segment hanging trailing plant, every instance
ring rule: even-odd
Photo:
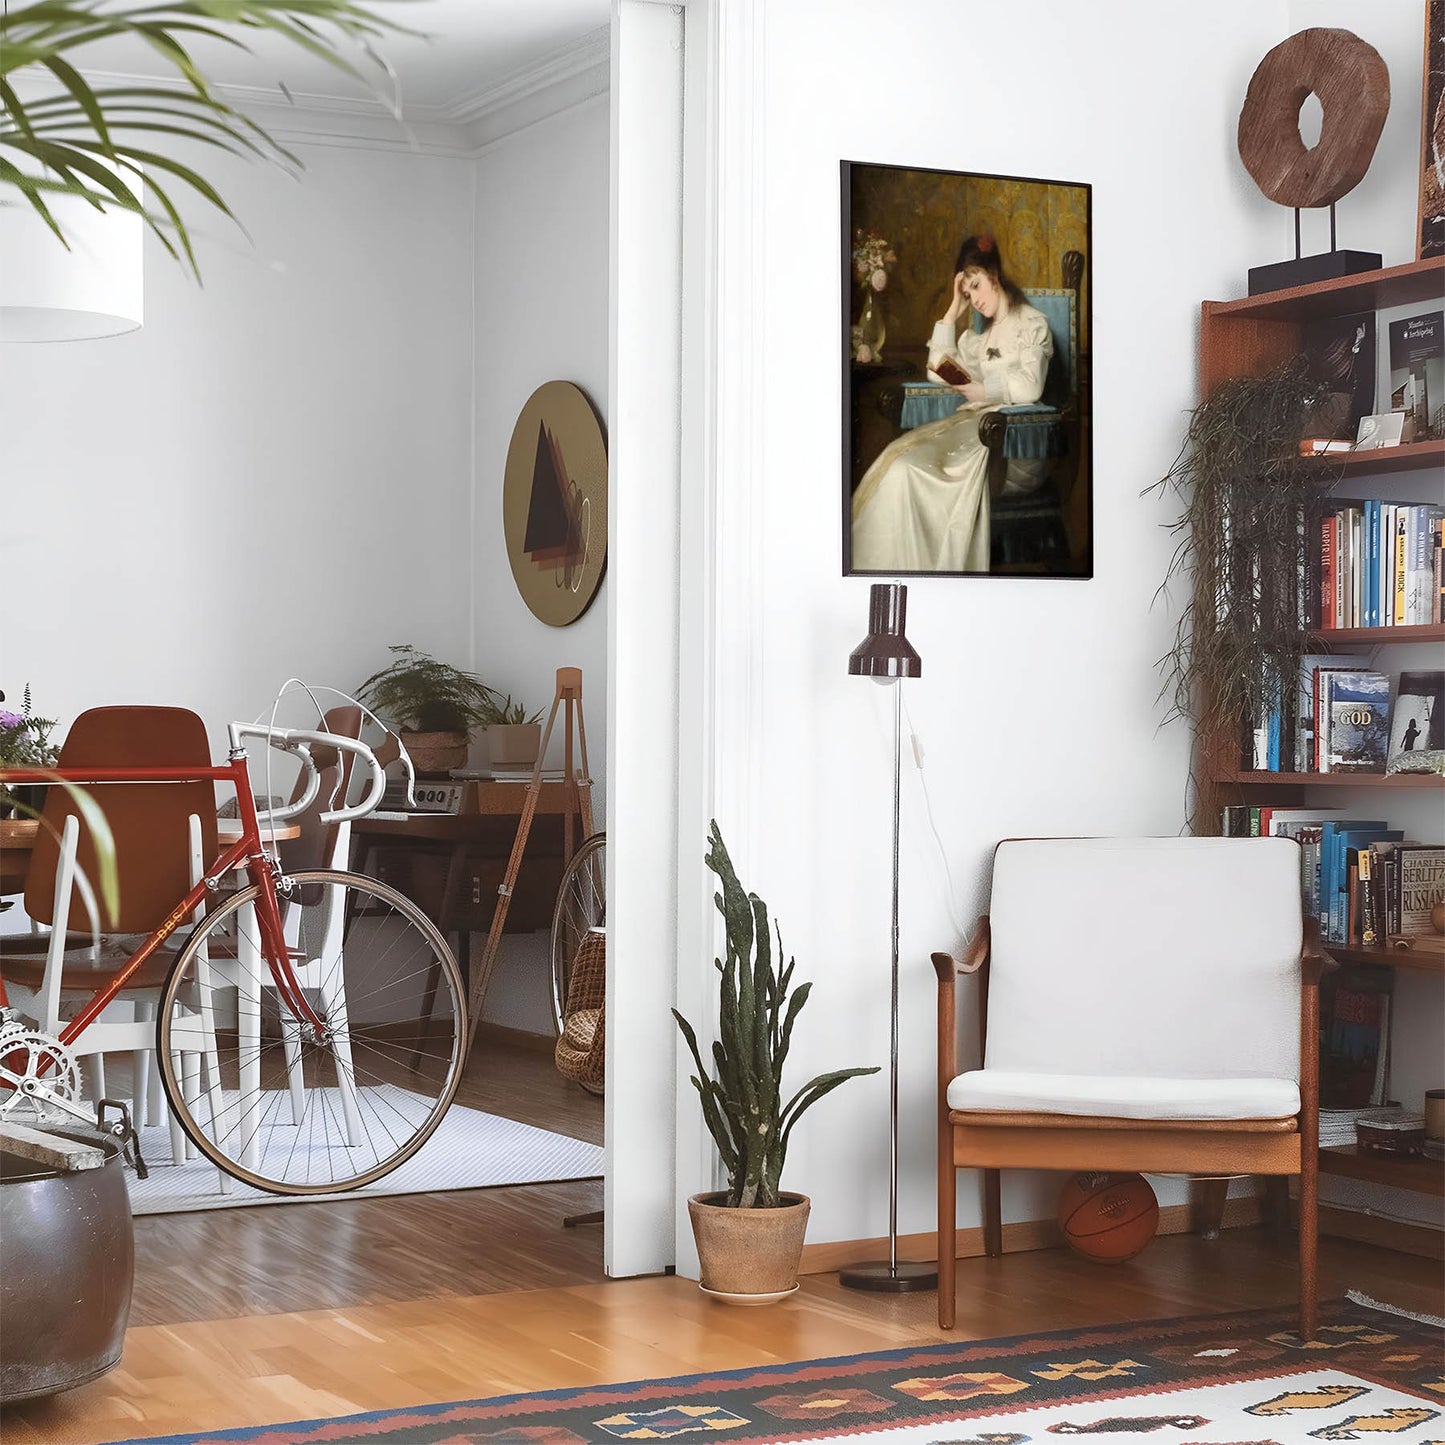
[[[1297,442],[1308,431],[1311,410],[1323,393],[1299,357],[1265,376],[1229,378],[1193,411],[1183,449],[1165,476],[1145,492],[1175,490],[1185,505],[1171,529],[1179,537],[1161,592],[1176,578],[1188,577],[1191,591],[1178,623],[1173,647],[1159,662],[1165,678],[1159,695],[1170,704],[1166,721],[1181,718],[1194,725],[1203,757],[1233,760],[1249,731],[1271,707],[1294,710],[1299,670],[1313,619],[1303,592],[1309,532],[1306,522],[1322,489],[1319,459],[1301,459]]]

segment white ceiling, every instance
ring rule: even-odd
[[[398,75],[405,110],[441,116],[533,69],[610,24],[610,0],[368,0],[378,13],[426,37],[392,36],[377,46]],[[370,86],[264,31],[256,31],[248,52],[228,45],[195,45],[193,56],[208,78],[222,86],[273,91],[282,82],[299,103],[352,102],[375,92],[377,71],[357,55],[358,67],[368,72]],[[146,44],[129,42],[97,44],[71,56],[89,72],[155,76],[175,74]]]

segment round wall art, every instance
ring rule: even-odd
[[[503,485],[503,526],[508,556],[516,586],[531,611],[544,623],[561,627],[576,621],[593,601],[605,567],[607,530],[607,457],[601,422],[584,392],[572,383],[552,380],[536,390],[521,410],[509,445]]]

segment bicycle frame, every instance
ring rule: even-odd
[[[234,785],[242,830],[239,840],[221,851],[206,873],[146,939],[109,984],[97,991],[57,1037],[66,1045],[82,1033],[118,995],[131,977],[191,916],[230,871],[244,864],[249,881],[258,888],[255,906],[263,956],[282,999],[298,1021],[319,1031],[326,1023],[311,1006],[297,980],[287,945],[275,885],[278,874],[275,860],[264,848],[244,749],[234,747],[226,764],[178,768],[6,769],[0,772],[0,782],[50,784],[62,781],[83,786],[125,783],[225,782]],[[0,973],[0,1007],[9,1006],[3,977]]]

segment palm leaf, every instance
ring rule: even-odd
[[[236,218],[215,188],[197,170],[138,140],[165,137],[301,167],[299,161],[255,122],[239,113],[214,91],[190,52],[194,41],[219,42],[247,50],[247,36],[267,32],[355,77],[365,77],[339,47],[348,44],[389,74],[370,42],[386,35],[415,34],[358,0],[169,0],[149,5],[130,0],[38,0],[6,9],[0,17],[0,202],[8,190],[36,213],[64,244],[64,226],[46,201],[50,195],[71,195],[103,210],[114,207],[139,213],[173,256],[184,254],[188,268],[199,280],[199,269],[184,220],[160,175],[184,185],[234,222]],[[152,86],[94,87],[71,56],[93,43],[120,37],[142,40],[177,74],[181,89]],[[28,69],[49,77],[62,91],[25,99],[6,78]],[[113,165],[138,175],[143,167],[158,210],[147,210],[131,184],[117,178]]]

